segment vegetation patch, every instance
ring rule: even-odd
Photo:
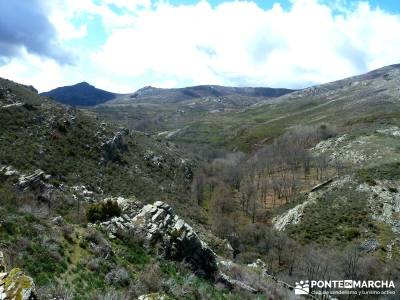
[[[288,226],[287,230],[289,234],[304,244],[314,242],[322,245],[335,244],[345,244],[361,237],[363,233],[363,229],[368,228],[368,225],[371,221],[369,215],[368,207],[366,201],[366,197],[363,193],[359,192],[352,186],[348,186],[326,192],[317,200],[315,204],[306,206],[302,220],[299,224]]]
[[[96,222],[97,221],[104,221],[109,219],[115,216],[120,216],[121,214],[121,208],[119,207],[117,202],[109,199],[108,201],[96,203],[89,205],[86,211],[86,216],[88,221],[92,223]]]
[[[359,170],[356,173],[359,179],[360,179],[371,185],[375,185],[376,184],[375,180],[400,180],[400,162],[392,162],[394,163],[390,163]]]

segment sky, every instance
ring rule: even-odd
[[[359,74],[387,65],[400,63],[400,6],[397,0],[255,0],[251,1],[197,0],[82,0],[78,1],[60,0],[0,0],[0,77],[35,86],[40,92],[84,81],[111,92],[128,93],[148,85],[165,88],[180,87],[204,84],[215,84],[233,86],[260,86],[294,88],[302,88]]]

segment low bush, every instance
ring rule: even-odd
[[[87,208],[86,215],[88,221],[92,223],[96,222],[97,221],[104,221],[113,217],[121,215],[121,209],[116,201],[108,200],[105,202],[101,202],[92,204]]]

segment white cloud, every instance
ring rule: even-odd
[[[339,14],[330,7],[315,0],[296,0],[289,11],[284,11],[278,3],[271,10],[263,10],[251,2],[242,1],[228,2],[213,8],[205,1],[189,6],[172,6],[167,3],[161,3],[156,8],[143,10],[131,16],[131,23],[127,27],[115,29],[101,50],[92,55],[93,62],[112,74],[123,74],[127,76],[137,77],[149,70],[167,79],[172,77],[198,84],[264,85],[273,86],[296,87],[333,80],[359,73],[388,64],[400,61],[400,17],[378,10],[374,10],[366,3],[360,3],[350,10],[346,10],[342,7]]]
[[[205,0],[193,5],[174,6],[165,1],[158,1],[152,5],[150,0],[104,0],[99,4],[91,0],[72,1],[62,0],[53,0],[48,3],[51,8],[51,18],[63,40],[85,37],[88,33],[85,24],[78,27],[72,25],[71,20],[85,15],[100,16],[108,35],[106,43],[81,54],[82,65],[62,67],[50,66],[53,73],[58,75],[50,79],[46,78],[42,80],[17,72],[18,66],[26,68],[26,73],[46,76],[49,63],[38,64],[30,57],[25,67],[22,60],[0,68],[0,76],[17,75],[25,79],[32,78],[42,90],[82,78],[103,88],[109,88],[117,92],[128,92],[149,84],[159,86],[180,86],[190,84],[251,85],[281,87],[303,87],[310,84],[326,82],[361,73],[386,65],[400,62],[400,16],[373,8],[366,2],[352,2],[352,6],[345,6],[346,0],[293,0],[290,9],[284,10],[278,3],[266,11],[250,1],[227,2],[214,7]],[[122,15],[115,12],[110,8],[110,3],[123,11]]]
[[[53,60],[48,58],[42,58],[36,55],[28,53],[25,49],[22,49],[20,57],[12,58],[8,64],[0,67],[0,77],[10,79],[22,84],[31,85],[41,89],[41,91],[47,90],[66,82],[61,76],[61,71],[62,67]]]

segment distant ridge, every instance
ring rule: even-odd
[[[93,106],[114,100],[112,102],[160,102],[162,103],[167,102],[171,103],[206,97],[214,97],[229,96],[233,95],[249,97],[278,97],[293,92],[294,90],[282,88],[254,87],[229,87],[214,85],[204,85],[180,88],[174,88],[168,89],[149,86],[144,87],[133,93],[125,94],[118,94],[99,89],[86,82],[82,82],[75,85],[60,87],[47,92],[41,93],[41,95],[48,96],[61,103],[78,106]]]
[[[258,97],[262,96],[267,97],[277,97],[294,91],[294,90],[282,88],[256,87],[230,87],[215,85],[198,85],[200,86],[195,86],[180,88],[163,89],[150,86],[143,87],[134,93],[132,98],[139,97],[153,96],[170,93],[179,95],[179,98],[184,98],[185,100],[189,98],[197,98],[209,96],[225,96],[234,94],[253,97]]]
[[[41,95],[50,97],[59,102],[66,104],[77,106],[92,106],[106,102],[116,97],[117,94],[102,90],[95,87],[86,82],[82,82],[77,84],[69,86],[60,87],[47,92],[41,93]]]
[[[256,87],[230,87],[215,85],[198,85],[200,86],[195,86],[180,88],[175,88],[167,89],[148,86],[142,88],[131,94],[116,98],[113,102],[118,103],[140,102],[163,103],[173,103],[207,97],[241,96],[246,97],[266,97],[270,98],[277,97],[293,92],[294,90],[282,88]]]

